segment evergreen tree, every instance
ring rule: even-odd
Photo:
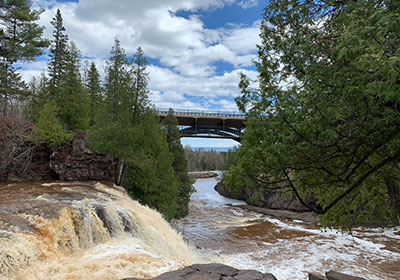
[[[26,86],[15,69],[14,64],[19,61],[32,61],[38,56],[42,54],[42,50],[47,47],[48,42],[41,38],[43,33],[44,28],[33,22],[38,20],[42,11],[31,10],[31,2],[26,0],[2,0],[0,3],[0,99],[0,112],[6,116],[10,115],[9,107],[11,103],[19,100],[26,91]]]
[[[31,139],[33,142],[41,144],[47,144],[52,147],[56,147],[61,146],[73,139],[73,135],[67,133],[59,122],[58,117],[58,109],[57,105],[53,100],[48,103],[44,104],[41,111],[39,112],[38,117],[37,124],[33,132],[33,136]]]
[[[58,8],[56,14],[51,22],[54,29],[53,32],[53,39],[51,42],[50,55],[50,59],[48,69],[50,78],[49,83],[49,87],[51,96],[57,98],[59,94],[58,89],[62,80],[62,77],[66,70],[66,62],[68,58],[69,39],[65,32],[66,30],[63,23],[63,19],[61,13]]]
[[[172,153],[173,157],[173,168],[177,177],[179,185],[178,186],[179,194],[178,201],[179,209],[178,207],[177,219],[188,215],[189,211],[189,207],[190,197],[194,190],[193,186],[194,181],[189,177],[188,172],[188,162],[186,158],[184,149],[180,141],[181,136],[178,127],[178,121],[174,114],[173,110],[170,109],[166,118],[162,122],[163,130],[166,135],[169,149]]]
[[[148,74],[146,70],[148,63],[147,59],[145,58],[143,50],[139,47],[133,57],[133,70],[132,68],[133,74],[133,84],[134,82],[133,88],[134,92],[133,93],[133,102],[132,106],[134,109],[133,118],[135,119],[138,115],[138,114],[142,113],[149,104],[149,99],[148,82]]]
[[[227,179],[229,186],[234,189],[251,187],[264,190],[287,188],[295,193],[305,206],[323,217],[325,224],[331,226],[349,227],[360,224],[393,219],[396,213],[400,222],[400,124],[399,104],[400,100],[400,55],[399,51],[400,41],[400,1],[311,1],[295,2],[288,0],[273,0],[266,8],[261,30],[258,65],[260,89],[250,89],[250,81],[244,76],[241,83],[242,95],[237,101],[242,110],[249,108],[249,119],[243,143],[238,155],[238,163],[231,171]],[[306,202],[307,197],[318,198],[318,205],[311,205]]]
[[[33,77],[29,84],[29,92],[28,113],[29,117],[32,122],[37,123],[39,114],[43,107],[43,105],[49,102],[48,83],[48,79],[43,72],[39,77]]]
[[[84,87],[80,72],[80,66],[79,51],[74,42],[71,42],[64,62],[65,68],[64,73],[62,73],[60,82],[58,86],[58,96],[57,100],[60,108],[60,118],[68,130],[73,129],[88,129],[90,120],[89,118],[90,102],[87,92]]]
[[[103,96],[102,95],[102,90],[100,82],[100,75],[98,71],[94,62],[92,62],[90,66],[85,72],[85,86],[89,96],[90,102],[90,125],[94,125],[95,116],[98,109],[100,108],[102,101]]]
[[[92,149],[111,155],[118,159],[118,169],[116,183],[124,186],[133,197],[159,211],[169,220],[177,217],[178,203],[178,181],[172,167],[173,158],[168,148],[165,135],[162,131],[159,122],[147,103],[147,76],[143,74],[146,68],[140,68],[140,73],[134,71],[126,56],[124,49],[120,47],[120,42],[116,40],[111,52],[111,56],[106,68],[105,89],[105,105],[95,119],[95,124],[88,143]],[[138,97],[137,92],[143,96]]]
[[[116,39],[111,51],[111,56],[106,66],[105,89],[105,102],[110,112],[111,116],[114,121],[123,121],[122,113],[132,114],[131,106],[129,104],[130,97],[132,81],[132,78],[130,74],[129,63],[126,56],[125,51],[120,45],[120,41]],[[128,120],[132,120],[131,116]]]
[[[170,221],[175,218],[179,218],[186,214],[185,207],[188,203],[183,195],[188,195],[184,191],[183,187],[192,187],[182,185],[175,173],[173,168],[174,160],[174,156],[169,150],[165,135],[161,129],[158,118],[153,112],[149,111],[141,115],[139,123],[135,128],[131,140],[134,144],[133,151],[133,156],[127,160],[127,166],[126,175],[123,180],[122,184],[132,196],[132,197],[162,213],[165,218]]]

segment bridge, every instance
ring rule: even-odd
[[[241,142],[241,138],[245,128],[245,123],[246,115],[238,112],[216,111],[182,110],[174,110],[174,115],[178,120],[178,124],[180,127],[181,137],[217,138],[228,139],[232,139],[238,142]],[[168,114],[169,110],[157,109],[157,114],[162,121]]]

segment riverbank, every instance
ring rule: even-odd
[[[271,209],[256,206],[250,205],[236,205],[232,207],[235,207],[258,213],[276,218],[281,219],[286,219],[299,222],[300,221],[305,225],[313,226],[318,223],[318,219],[310,212],[296,212],[287,210]]]
[[[197,190],[191,197],[190,214],[175,225],[179,234],[156,212],[129,198],[124,190],[112,184],[107,185],[95,182],[45,182],[9,184],[0,185],[0,280],[48,279],[52,280],[67,279],[86,280],[123,279],[129,277],[141,279],[175,280],[171,271],[182,274],[177,279],[189,279],[201,275],[202,279],[265,279],[259,277],[271,274],[279,280],[331,279],[327,278],[308,278],[310,271],[322,275],[327,271],[333,270],[370,279],[400,279],[400,228],[393,230],[378,229],[372,230],[357,229],[352,236],[327,229],[322,231],[295,219],[274,218],[267,214],[249,210],[243,202],[222,197],[214,189],[217,178],[197,179],[194,186]],[[190,267],[196,263],[215,263],[210,266],[221,270],[212,271],[205,266]],[[251,269],[256,278],[241,277]],[[232,267],[233,275],[227,275],[224,264]]]
[[[325,228],[321,229],[315,228],[310,220],[306,223],[297,216],[279,216],[286,211],[279,210],[268,212],[247,205],[242,201],[234,200],[220,196],[214,189],[218,181],[214,178],[196,180],[196,192],[191,196],[190,215],[177,222],[176,228],[182,235],[185,240],[202,251],[220,256],[222,263],[241,270],[256,270],[262,273],[270,273],[280,280],[303,280],[308,279],[310,271],[322,277],[310,279],[328,279],[323,277],[327,271],[336,271],[369,279],[400,279],[400,228],[390,229],[379,228],[371,229],[356,228],[351,234]],[[290,212],[297,215],[302,213]]]
[[[219,176],[219,172],[217,171],[199,171],[195,172],[189,172],[189,176],[195,179],[215,178]]]

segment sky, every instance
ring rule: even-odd
[[[230,111],[238,111],[234,99],[239,93],[239,73],[243,72],[253,79],[258,78],[253,62],[256,57],[260,26],[265,1],[253,0],[117,0],[81,0],[77,1],[53,0],[33,0],[33,8],[45,8],[38,23],[46,27],[44,37],[52,39],[52,27],[50,23],[57,9],[61,10],[66,30],[70,40],[75,42],[80,50],[83,58],[95,62],[100,72],[104,75],[104,67],[115,39],[119,39],[128,56],[133,54],[138,47],[142,48],[150,64],[148,65],[150,97],[156,107],[163,108]],[[23,78],[28,81],[34,76],[40,75],[47,67],[47,58],[46,56],[33,63],[20,65]],[[212,141],[214,146],[219,146],[216,141]]]

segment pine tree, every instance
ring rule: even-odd
[[[48,41],[41,38],[43,33],[44,28],[33,22],[38,20],[42,11],[31,10],[31,2],[26,0],[0,1],[0,2],[0,99],[0,112],[4,115],[10,115],[10,103],[17,102],[26,91],[26,86],[14,68],[14,64],[19,61],[32,61],[38,56],[42,54],[42,50],[48,46]]]

